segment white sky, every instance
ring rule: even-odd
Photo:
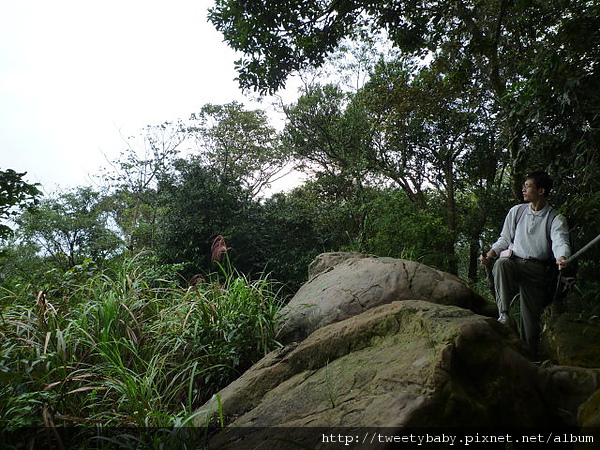
[[[137,135],[144,126],[186,118],[207,103],[222,104],[237,100],[251,107],[251,99],[243,96],[235,80],[234,61],[239,58],[222,40],[222,36],[206,19],[207,8],[213,5],[213,0],[106,0],[99,2],[76,0],[1,0],[0,5],[0,170],[10,168],[20,172],[28,172],[27,181],[42,183],[44,191],[90,184],[89,174],[97,173],[98,166],[107,166],[105,154],[114,160],[125,147],[123,137]]]

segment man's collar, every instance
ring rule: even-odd
[[[529,205],[530,210],[535,212],[538,213],[539,213],[550,207],[548,201],[547,203],[547,199],[544,205],[544,206],[539,209],[534,209],[533,202],[530,202]]]

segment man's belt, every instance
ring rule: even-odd
[[[522,261],[531,262],[542,264],[544,264],[544,265],[548,263],[548,260],[543,260],[535,258],[526,258],[520,257],[517,255],[513,253],[512,258],[516,260]]]

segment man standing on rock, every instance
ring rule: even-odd
[[[499,314],[498,320],[502,323],[508,323],[510,303],[516,293],[520,294],[521,325],[520,330],[521,338],[529,347],[537,359],[541,328],[541,317],[548,295],[548,262],[555,260],[560,271],[567,266],[566,260],[571,254],[568,225],[564,216],[558,214],[548,203],[547,199],[553,184],[552,178],[546,172],[534,172],[526,176],[522,191],[525,203],[512,207],[506,216],[500,237],[488,252],[480,258],[482,264],[488,266],[498,257],[493,266],[494,283]]]

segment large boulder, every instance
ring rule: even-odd
[[[464,282],[455,276],[429,267],[418,262],[391,258],[382,258],[352,253],[330,253],[320,255],[311,263],[310,270],[311,278],[298,291],[289,303],[280,312],[279,319],[278,338],[281,343],[300,341],[320,327],[352,317],[372,308],[395,301],[404,300],[425,300],[439,304],[460,306],[479,313],[492,315],[496,314],[496,307],[477,294]]]
[[[583,427],[595,428],[600,431],[600,390],[597,390],[590,396],[588,400],[581,405],[578,416],[579,424]]]
[[[565,314],[555,315],[547,318],[541,340],[541,351],[544,357],[562,365],[600,368],[600,325],[564,312]]]
[[[357,252],[328,252],[320,254],[309,264],[308,271],[308,279],[310,280],[321,273],[332,269],[337,265],[342,263],[349,259],[359,259],[376,257],[373,255]]]
[[[550,408],[563,418],[562,422],[580,426],[585,426],[582,420],[581,409],[584,404],[589,401],[592,394],[600,388],[600,369],[576,367],[572,366],[549,365],[541,372],[544,376],[540,378],[538,387],[543,391],[545,400]],[[590,418],[591,414],[585,417]]]
[[[282,438],[313,448],[320,445],[322,435],[310,427],[336,428],[381,427],[391,430],[413,427],[458,427],[467,425],[481,427],[520,427],[577,425],[577,409],[599,386],[600,371],[578,368],[577,373],[561,368],[546,369],[529,362],[522,343],[511,330],[493,319],[478,315],[466,309],[423,301],[408,300],[382,305],[350,318],[319,328],[301,342],[271,353],[205,404],[198,413],[197,424],[205,424],[217,415],[229,426],[214,438],[210,448],[217,448],[233,441],[243,442],[242,448],[252,448],[268,437],[272,438],[274,431],[263,427],[281,427]]]

